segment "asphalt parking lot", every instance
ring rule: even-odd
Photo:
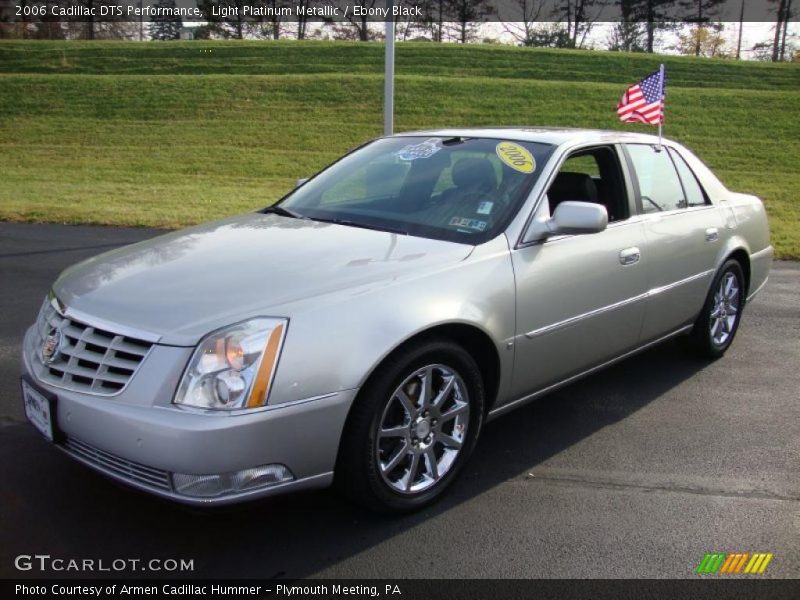
[[[800,263],[776,263],[768,286],[747,309],[735,344],[725,358],[711,364],[686,356],[675,342],[660,346],[489,424],[464,475],[440,504],[405,518],[375,517],[326,490],[263,501],[228,511],[197,513],[124,489],[64,457],[25,423],[18,390],[18,355],[23,331],[33,319],[51,282],[64,267],[110,248],[156,234],[152,230],[0,224],[0,577],[43,577],[42,573],[14,569],[15,556],[37,553],[66,558],[193,558],[193,577],[454,577],[690,578],[706,552],[770,552],[775,555],[763,577],[795,578],[800,566]]]

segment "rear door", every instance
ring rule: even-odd
[[[642,214],[646,241],[642,253],[647,257],[648,285],[648,298],[641,339],[645,342],[658,338],[694,321],[702,306],[714,272],[715,259],[720,242],[720,231],[724,226],[717,208],[709,202],[707,195],[690,169],[677,152],[672,149],[645,144],[627,144],[626,149],[634,183],[638,208]]]

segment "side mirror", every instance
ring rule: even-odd
[[[301,178],[297,179],[295,184],[295,188],[297,188],[301,186],[309,180],[309,178]]]
[[[573,234],[584,234],[597,233],[605,230],[608,222],[607,208],[599,204],[577,201],[565,201],[558,204],[552,218],[533,221],[523,241],[528,242],[542,240],[554,235]]]

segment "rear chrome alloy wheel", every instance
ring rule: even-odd
[[[444,477],[452,467],[465,443],[470,416],[470,405],[466,386],[457,372],[451,368],[440,364],[433,364],[418,369],[404,380],[394,391],[381,416],[376,437],[376,457],[378,469],[384,482],[397,492],[404,494],[416,494],[429,489]]]
[[[709,321],[711,338],[714,344],[721,346],[725,344],[731,336],[734,330],[740,307],[740,288],[736,275],[728,271],[721,279],[717,290],[714,296],[712,308]]]

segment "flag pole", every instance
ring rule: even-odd
[[[661,96],[661,100],[662,104],[661,109],[661,117],[659,121],[658,127],[659,149],[663,148],[662,141],[662,128],[664,119],[665,101],[665,91],[664,66],[663,62],[660,66],[660,74]]]
[[[389,136],[393,134],[394,124],[394,81],[395,59],[395,37],[396,27],[395,18],[393,15],[393,8],[394,0],[386,0],[387,18],[390,19],[385,22],[385,62],[384,85],[384,135]]]

